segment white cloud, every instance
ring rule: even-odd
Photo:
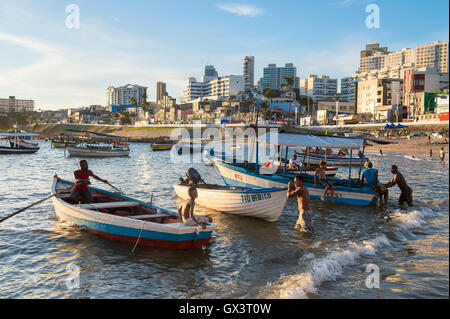
[[[264,11],[263,9],[255,6],[239,4],[233,4],[230,3],[226,4],[219,4],[216,6],[220,9],[225,11],[239,16],[256,17],[261,15],[265,12]]]

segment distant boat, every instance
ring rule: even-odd
[[[130,150],[130,145],[125,137],[116,136],[93,132],[85,131],[81,131],[67,130],[70,131],[79,132],[85,134],[92,135],[88,138],[84,137],[86,140],[75,146],[68,146],[67,151],[70,156],[85,157],[120,157],[129,156]]]
[[[120,157],[129,156],[130,150],[128,147],[116,147],[113,145],[91,144],[82,144],[84,145],[66,147],[70,156],[85,157]]]
[[[152,146],[151,147],[152,151],[164,151],[169,150],[171,149],[173,145],[171,144],[160,144],[154,143],[150,145]]]
[[[77,204],[71,202],[68,193],[62,193],[52,198],[57,219],[63,223],[95,234],[104,237],[134,244],[183,250],[198,248],[206,244],[211,236],[211,232],[215,229],[215,225],[208,223],[205,230],[198,226],[186,226],[180,222],[177,212],[172,211],[128,197],[96,188],[90,187],[95,203]],[[55,173],[51,189],[52,193],[69,188],[73,183],[59,179]]]
[[[0,154],[20,154],[35,153],[40,149],[39,144],[36,140],[39,134],[33,133],[17,133],[19,132],[12,133],[0,132]]]

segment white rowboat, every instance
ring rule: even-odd
[[[248,188],[225,186],[206,184],[196,184],[198,197],[195,201],[198,205],[206,208],[226,213],[251,217],[259,218],[270,221],[277,221],[283,211],[286,204],[287,198],[286,192],[287,188],[248,189]],[[188,190],[189,185],[174,184],[174,188],[177,195],[184,200],[189,200]]]

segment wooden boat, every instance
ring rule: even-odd
[[[280,188],[285,187],[292,180],[295,175],[300,174],[304,176],[304,185],[309,191],[310,197],[320,199],[323,193],[323,189],[319,184],[314,187],[313,176],[301,172],[291,173],[286,170],[280,171],[274,169],[272,174],[262,174],[258,162],[258,151],[256,151],[256,163],[241,162],[239,163],[223,160],[225,159],[214,158],[214,165],[217,171],[227,185],[240,187],[261,188]],[[376,194],[372,188],[366,185],[362,185],[359,178],[356,180],[351,178],[351,172],[352,165],[349,166],[349,179],[328,178],[335,190],[334,202],[338,203],[342,203],[359,206],[366,206],[375,202]],[[276,145],[285,146],[286,158],[290,147],[317,147],[346,148],[352,150],[362,148],[363,144],[363,140],[342,138],[311,136],[283,133],[274,138],[270,138],[270,140],[278,140]],[[330,192],[327,192],[325,199],[330,200]],[[361,169],[358,176],[361,177]],[[262,137],[263,140],[267,137]]]
[[[67,131],[80,133],[83,134],[81,138],[82,141],[79,145],[66,147],[70,156],[87,157],[119,157],[128,156],[130,152],[130,145],[126,137],[117,136],[94,132],[72,130],[68,129]]]
[[[35,133],[20,133],[17,132],[13,133],[0,133],[0,154],[24,154],[33,153],[37,152],[40,148],[38,142],[35,141],[39,135]]]
[[[113,145],[91,144],[83,144],[85,145],[73,146],[67,147],[67,150],[70,156],[85,157],[116,157],[129,156],[130,150],[129,148],[124,148],[120,147],[118,148]]]
[[[311,151],[307,152],[301,152],[297,153],[300,158],[306,155],[306,162],[312,165],[318,165],[323,159],[328,165],[335,166],[349,166],[351,162],[351,166],[363,166],[365,162],[369,161],[369,158],[361,156],[354,156],[350,157],[349,155],[341,153],[333,153],[329,151],[325,152],[315,151]]]
[[[151,147],[152,151],[161,151],[172,150],[170,149],[174,146],[171,144],[160,144],[154,143],[150,145],[152,146]]]
[[[198,205],[214,210],[226,213],[264,219],[270,221],[277,221],[284,209],[287,199],[286,192],[287,188],[267,188],[251,189],[240,187],[224,186],[212,184],[200,184],[195,181],[194,182],[197,189],[198,197],[195,201]],[[188,190],[190,186],[188,179],[182,180],[173,185],[176,193],[179,197],[185,200],[189,200]]]
[[[87,204],[78,204],[71,201],[69,193],[60,193],[52,199],[58,220],[68,225],[108,238],[140,245],[184,250],[202,247],[208,242],[215,225],[208,223],[204,230],[199,226],[186,226],[180,222],[177,212],[172,211],[128,197],[96,188],[89,187],[95,202]],[[73,183],[60,179],[55,173],[51,189],[52,193],[69,188]]]

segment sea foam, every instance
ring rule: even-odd
[[[312,257],[309,253],[307,258],[303,258],[303,261],[310,261],[307,271],[297,274],[282,276],[277,282],[268,284],[267,298],[274,298],[304,299],[308,298],[308,294],[318,294],[320,285],[324,282],[331,281],[336,281],[343,274],[345,267],[358,264],[361,256],[373,256],[381,247],[390,246],[389,240],[384,234],[374,239],[365,241],[361,243],[350,243],[346,249],[338,248],[323,257],[317,258],[310,258]]]

